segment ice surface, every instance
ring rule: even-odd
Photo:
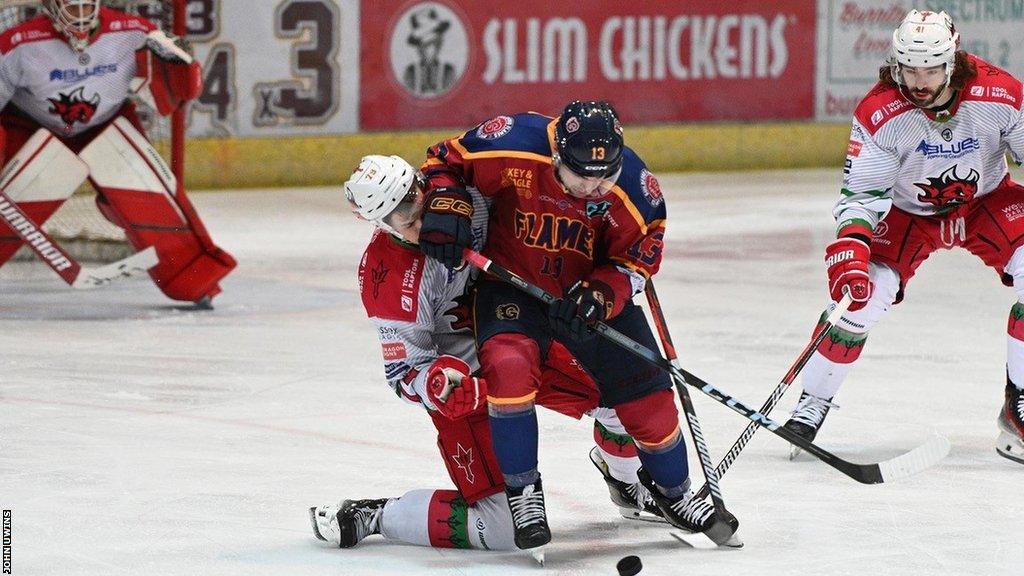
[[[1003,397],[1006,317],[1015,295],[975,258],[963,251],[938,253],[923,265],[903,302],[877,327],[818,439],[822,446],[856,462],[882,459],[911,448],[936,431],[950,438],[953,452],[935,468],[896,484],[861,486],[806,455],[789,463],[786,443],[761,431],[721,482],[727,503],[740,520],[746,547],[738,551],[698,551],[683,547],[662,528],[620,520],[587,456],[591,424],[541,412],[541,462],[554,538],[543,569],[523,554],[440,550],[388,544],[376,536],[349,550],[332,549],[311,537],[306,507],[350,497],[396,496],[411,488],[449,487],[426,416],[395,398],[383,381],[379,347],[358,300],[355,271],[370,228],[345,212],[337,189],[197,193],[193,197],[215,239],[241,262],[210,313],[171,304],[145,279],[88,292],[72,291],[39,262],[9,264],[0,271],[0,507],[12,510],[14,575],[499,575],[615,575],[615,564],[623,555],[640,555],[646,575],[748,574],[853,575],[1019,575],[1024,565],[1024,468],[995,455],[996,416]],[[657,284],[683,366],[752,405],[759,407],[807,340],[826,295],[821,253],[832,232],[830,209],[840,183],[839,170],[664,176],[670,216],[667,253]],[[694,390],[696,406],[716,462],[747,422]],[[794,386],[772,417],[783,421],[798,395]]]

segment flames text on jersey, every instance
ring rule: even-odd
[[[527,246],[538,248],[551,252],[560,252],[564,250],[572,250],[592,260],[595,231],[582,221],[546,213],[523,212],[517,209],[515,215],[515,235]]]

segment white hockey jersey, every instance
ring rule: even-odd
[[[450,271],[441,263],[424,255],[418,248],[401,242],[387,232],[377,229],[364,253],[359,269],[359,287],[365,311],[376,327],[381,345],[386,379],[396,394],[408,401],[436,409],[425,394],[426,369],[438,356],[447,354],[463,359],[476,371],[478,367],[472,324],[472,307],[467,289],[477,275],[477,270],[469,265],[457,271]],[[473,250],[481,250],[486,239],[488,214],[486,201],[474,190],[470,189],[474,204],[474,215],[472,220]]]
[[[157,27],[150,20],[102,7],[100,14],[100,28],[85,51],[78,53],[72,49],[46,16],[33,18],[7,30],[0,37],[0,109],[12,104],[58,136],[70,138],[110,120],[122,107],[129,93],[131,80],[136,74],[135,52],[144,46],[147,34]]]
[[[959,93],[948,114],[936,115],[916,107],[895,88],[879,84],[861,101],[856,110],[845,163],[842,196],[834,208],[839,234],[856,230],[868,235],[893,206],[915,215],[940,215],[992,192],[1008,174],[1006,152],[1019,164],[1024,160],[1024,117],[1022,113],[1022,84],[1008,73],[974,56],[968,56],[977,65],[978,73]]]

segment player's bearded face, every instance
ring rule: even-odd
[[[560,162],[555,161],[557,178],[568,194],[578,198],[596,198],[604,196],[612,189],[619,174],[619,171],[608,177],[585,177],[577,174]]]
[[[914,104],[920,107],[930,107],[936,104],[945,89],[946,77],[944,64],[936,67],[920,68],[901,66],[900,70],[906,89],[907,94]]]

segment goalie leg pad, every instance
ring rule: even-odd
[[[89,168],[68,147],[47,130],[40,128],[30,135],[28,127],[8,126],[7,146],[17,151],[0,173],[0,186],[24,214],[37,225],[42,225],[74,192],[87,176]],[[0,219],[0,266],[10,259],[23,243],[21,237],[5,222]]]
[[[456,487],[468,504],[473,504],[481,499],[504,491],[504,479],[493,450],[488,416],[485,406],[462,418],[451,420],[439,413],[431,413],[434,424],[438,431],[438,447],[450,476]]]
[[[98,204],[111,221],[124,227],[127,238],[137,250],[154,245],[161,261],[149,271],[155,283],[171,299],[194,302],[218,294],[220,290],[218,282],[236,266],[235,260],[213,243],[173,174],[152,146],[127,118],[119,117],[94,138],[79,154],[89,168],[93,185],[104,198]]]

